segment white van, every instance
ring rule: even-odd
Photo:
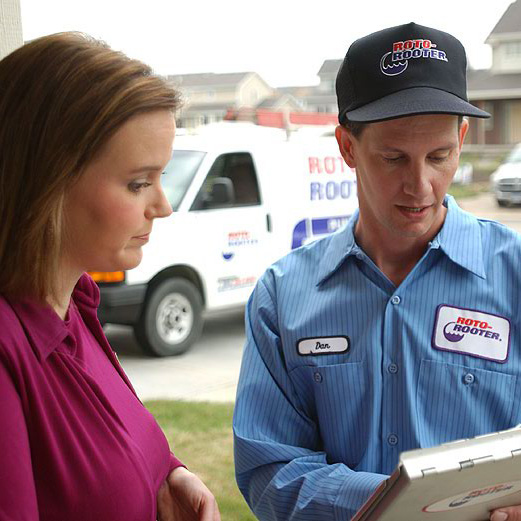
[[[176,136],[173,156],[162,178],[164,190],[174,210],[170,217],[156,220],[149,242],[143,249],[143,260],[137,268],[124,273],[93,274],[101,289],[100,318],[101,322],[133,325],[138,341],[145,351],[156,356],[176,355],[186,351],[201,334],[204,315],[208,312],[227,309],[245,304],[258,278],[271,263],[293,249],[341,227],[357,206],[355,174],[341,158],[334,136],[299,138],[294,135],[287,139],[286,132],[243,123],[209,125],[197,136]]]

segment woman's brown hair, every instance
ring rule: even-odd
[[[42,300],[55,294],[61,250],[63,195],[118,128],[132,116],[147,111],[166,109],[173,112],[179,107],[179,95],[163,78],[156,76],[148,66],[111,49],[104,43],[81,33],[60,33],[36,39],[0,60],[0,293],[8,295],[31,295]]]

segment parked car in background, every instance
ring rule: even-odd
[[[101,301],[98,313],[101,322],[132,325],[139,343],[148,354],[165,356],[183,353],[196,341],[201,331],[205,313],[244,306],[258,278],[273,261],[292,250],[341,227],[357,207],[356,177],[343,160],[334,137],[292,136],[288,139],[285,131],[241,123],[223,123],[201,129],[198,136],[177,136],[174,143],[174,153],[161,180],[167,197],[175,212],[170,216],[156,221],[148,244],[143,247],[143,260],[137,268],[126,272],[91,273],[101,289]]]
[[[490,176],[491,189],[494,194],[499,206],[505,206],[513,204],[521,204],[521,144],[518,144],[494,173]]]

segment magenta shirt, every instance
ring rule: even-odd
[[[75,288],[66,320],[62,321],[50,307],[46,308],[29,299],[12,300],[0,297],[0,521],[88,521],[152,521],[156,519],[156,495],[161,484],[171,470],[181,464],[169,451],[168,443],[153,417],[141,404],[108,343],[96,315],[100,291],[88,275],[83,275]]]

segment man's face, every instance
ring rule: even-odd
[[[360,210],[357,233],[367,234],[392,241],[417,238],[432,239],[443,223],[446,211],[442,203],[457,168],[462,143],[469,124],[464,120],[459,128],[457,115],[420,115],[369,124],[358,139],[343,127],[338,127],[336,135],[343,156],[349,166],[356,169]]]

